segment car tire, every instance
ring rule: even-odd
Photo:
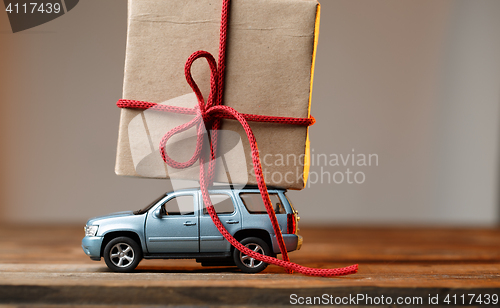
[[[234,249],[233,256],[234,262],[242,272],[249,273],[257,273],[262,271],[269,265],[266,263],[247,256],[236,249]],[[255,237],[249,237],[240,241],[241,244],[250,249],[260,253],[267,256],[271,255],[270,249],[267,243],[263,240],[259,238]]]
[[[117,237],[108,242],[104,250],[103,256],[106,264],[112,271],[119,272],[132,272],[137,266],[142,259],[142,250],[140,246],[137,242],[132,239],[128,237]]]

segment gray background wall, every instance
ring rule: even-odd
[[[366,178],[363,184],[312,183],[303,191],[290,193],[304,223],[324,223],[459,224],[492,225],[498,221],[498,164],[500,84],[500,1],[492,0],[397,1],[323,0],[322,18],[312,111],[319,122],[311,128],[311,140],[315,154],[378,154],[378,166],[364,167],[313,166],[312,173],[345,171],[363,172]],[[66,15],[41,26],[15,34],[11,33],[6,14],[0,12],[0,181],[0,219],[7,222],[62,223],[84,223],[87,218],[109,212],[138,208],[169,188],[167,181],[117,177],[113,172],[119,111],[114,104],[121,94],[126,34],[126,0],[84,0]]]

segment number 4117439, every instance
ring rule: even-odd
[[[499,303],[499,298],[498,294],[466,294],[468,295],[463,294],[459,296],[455,295],[457,294],[452,295],[448,294],[444,299],[443,302],[449,305],[470,305],[474,304],[483,305],[491,305],[489,304],[495,305]]]
[[[18,14],[20,13],[24,14],[45,13],[49,14],[53,13],[58,14],[61,10],[61,3],[25,3],[21,5],[17,3],[13,4],[9,3],[5,10],[10,14]]]

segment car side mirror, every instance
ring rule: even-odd
[[[163,214],[162,215],[161,207],[159,208],[154,212],[154,216],[158,218],[162,218]]]

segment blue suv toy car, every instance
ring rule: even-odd
[[[256,273],[265,269],[268,265],[239,252],[221,235],[213,223],[206,209],[199,189],[188,189],[171,192],[163,195],[143,209],[133,212],[121,212],[90,219],[85,226],[85,236],[82,241],[82,249],[93,260],[99,261],[103,257],[108,267],[115,272],[132,272],[142,259],[195,259],[204,266],[224,266],[237,265],[243,272]],[[274,232],[258,189],[245,187],[233,189],[209,189],[211,199],[219,218],[230,234],[247,247],[264,255],[274,256],[280,252]],[[302,244],[302,237],[297,234],[298,217],[283,189],[269,189],[270,196],[284,239],[287,251],[299,250]]]

